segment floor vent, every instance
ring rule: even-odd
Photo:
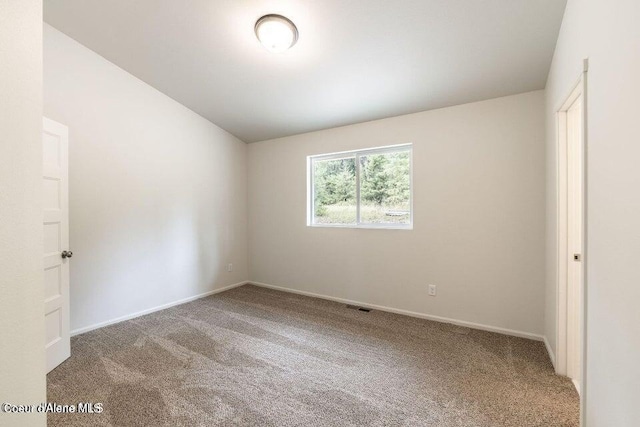
[[[451,331],[454,333],[464,335],[468,335],[471,330],[470,328],[460,326],[456,325],[454,325],[451,327]]]
[[[349,309],[352,309],[364,312],[370,312],[371,310],[371,309],[358,306],[352,305],[347,305],[345,306]]]

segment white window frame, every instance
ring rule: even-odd
[[[413,230],[413,224],[413,147],[412,143],[401,144],[365,149],[339,152],[324,154],[307,156],[307,226],[311,227],[328,228],[353,228],[376,229],[394,229]],[[400,224],[386,223],[380,224],[360,222],[360,157],[375,154],[380,154],[407,151],[409,154],[410,205],[409,220],[409,224]],[[314,191],[314,162],[319,161],[334,160],[355,157],[356,167],[356,224],[318,224],[314,223],[315,202]]]

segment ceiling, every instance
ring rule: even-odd
[[[259,0],[45,0],[45,21],[132,74],[245,141],[251,142],[492,98],[544,88],[566,1],[562,0]],[[267,13],[284,14],[298,26],[299,42],[284,54],[269,53],[256,39],[253,31],[255,20]]]

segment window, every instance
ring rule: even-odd
[[[375,228],[412,228],[412,197],[411,160],[412,148],[411,144],[402,145],[308,157],[309,185],[308,226],[325,226]]]

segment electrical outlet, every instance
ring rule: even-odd
[[[428,285],[428,295],[431,296],[436,296],[436,285],[430,285],[432,284]]]
[[[231,263],[229,263],[227,267],[227,271],[230,272],[234,271],[233,270],[233,264]]]

